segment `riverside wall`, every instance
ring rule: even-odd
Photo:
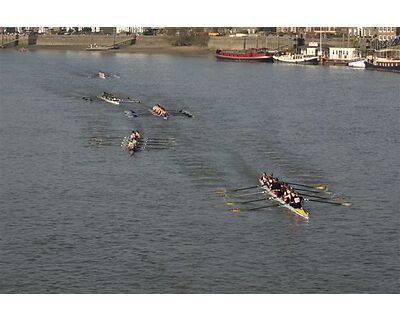
[[[70,47],[72,46],[83,47],[87,47],[92,44],[96,44],[100,46],[110,46],[114,44],[114,35],[41,35],[37,37],[36,45],[41,46],[60,46],[58,47],[66,46]],[[159,36],[137,36],[134,46],[140,48],[144,48],[171,47],[171,42],[167,37]],[[118,43],[132,39],[132,36],[126,35],[117,35],[115,38],[115,43],[119,44]]]
[[[292,49],[295,43],[294,37],[270,35],[268,36],[228,37],[210,37],[207,48],[211,51],[218,49],[233,50],[240,50],[244,48],[252,48],[287,49]],[[85,48],[94,43],[101,46],[111,46],[114,42],[114,36],[110,35],[37,35],[33,36],[21,35],[18,40],[18,45],[21,46],[35,45],[47,47],[55,47],[60,48],[65,47],[69,47]],[[158,36],[138,36],[133,47],[142,48],[173,48],[172,39],[163,35]],[[342,47],[358,47],[360,43],[353,41],[348,42],[347,39],[339,38],[326,38],[322,40],[323,46]],[[1,44],[6,44],[8,48],[16,45],[11,41],[15,40],[15,35],[2,35]],[[132,39],[132,36],[124,35],[119,35],[115,37],[115,42],[118,43]],[[309,42],[319,42],[319,38],[311,38],[309,37],[305,39],[305,45]]]
[[[87,47],[91,44],[97,43],[95,44],[102,46],[109,46],[113,45],[114,41],[114,37],[111,35],[98,35],[94,36],[90,35],[38,35],[36,45],[43,46],[80,46]],[[127,36],[115,36],[115,43],[128,40],[133,37]]]

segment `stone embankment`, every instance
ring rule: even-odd
[[[115,43],[121,43],[121,47],[128,47],[135,51],[135,49],[142,50],[147,50],[166,49],[177,48],[172,45],[173,41],[168,36],[138,36],[135,41],[128,41],[132,40],[132,36],[124,35],[119,35],[115,37],[112,35],[59,35],[19,36],[17,43],[14,35],[3,35],[1,41],[1,46],[6,47],[12,47],[16,45],[24,47],[29,45],[46,48],[69,49],[84,49],[88,47],[92,44],[96,44],[99,46],[111,46]],[[203,48],[213,52],[217,49],[234,50],[239,50],[246,48],[292,49],[295,43],[295,37],[269,35],[269,36],[227,37],[209,37],[208,46]],[[341,38],[329,38],[321,40],[324,46],[347,47],[358,46],[358,43],[351,41],[349,42]],[[319,43],[319,38],[305,38],[305,45],[309,42],[315,42]]]

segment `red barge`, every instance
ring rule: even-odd
[[[220,49],[216,50],[216,58],[221,60],[240,61],[245,61],[266,62],[273,62],[273,55],[263,50],[250,49],[248,50],[218,50]]]

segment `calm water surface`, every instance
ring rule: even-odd
[[[335,67],[303,66],[218,62],[211,56],[183,56],[135,54],[104,54],[80,52],[34,51],[22,54],[15,51],[2,51],[0,55],[0,257],[0,293],[399,293],[399,208],[397,196],[399,192],[399,75]],[[348,207],[306,202],[310,215],[309,223],[299,220],[285,209],[276,208],[232,214],[214,191],[221,187],[233,188],[253,185],[261,171],[271,171],[284,180],[301,183],[326,183],[331,191],[347,197],[354,205]],[[176,147],[164,150],[146,150],[130,157],[118,145],[131,129],[139,129],[147,137],[175,137]],[[144,103],[116,106],[99,101],[87,102],[81,96],[95,96],[103,91],[139,98]],[[156,102],[174,110],[186,109],[195,114],[195,118],[172,117],[167,121],[151,116],[146,109]],[[92,76],[99,68],[119,76],[104,80]],[[131,108],[141,115],[130,120],[122,112]],[[107,143],[99,146],[90,144],[92,137],[104,138]]]

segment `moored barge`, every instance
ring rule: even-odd
[[[266,62],[273,62],[273,55],[267,52],[268,51],[254,49],[244,50],[222,50],[218,49],[216,52],[216,58],[220,60],[237,61],[243,61]]]

